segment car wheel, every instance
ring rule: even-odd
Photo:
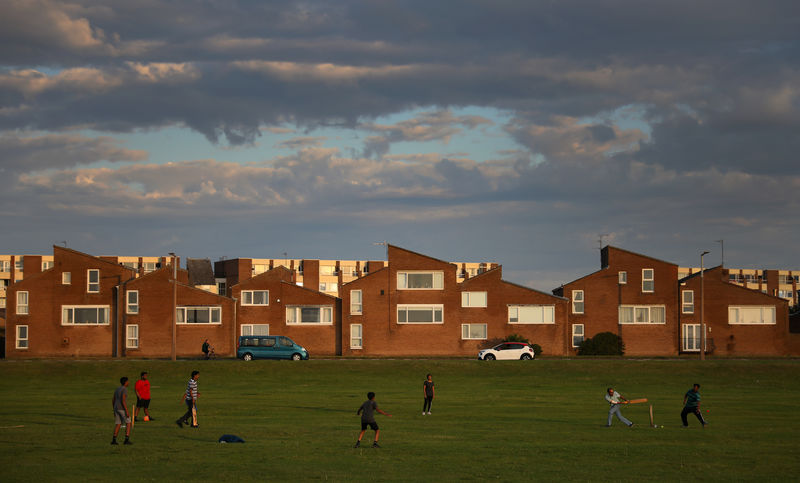
[[[300,354],[296,353],[292,355],[292,360],[298,361],[302,359]]]
[[[523,354],[521,357],[522,360],[530,360],[531,358],[530,354]]]
[[[494,360],[496,359],[494,355],[492,354],[487,354],[484,356],[484,360]]]
[[[253,358],[252,354],[248,353],[245,353],[243,356],[243,360],[246,361],[251,361]]]

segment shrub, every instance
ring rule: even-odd
[[[520,342],[529,343],[528,339],[520,335],[516,334],[511,334],[505,338],[504,342]]]
[[[625,346],[620,336],[611,332],[603,332],[597,334],[592,338],[585,339],[581,344],[578,351],[578,355],[624,355]]]
[[[534,354],[537,358],[542,353],[542,349],[540,345],[538,344],[532,344],[531,346],[534,352]]]

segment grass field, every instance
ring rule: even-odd
[[[0,477],[3,481],[100,480],[393,480],[447,481],[458,480],[620,480],[624,481],[723,480],[794,481],[800,473],[798,406],[800,399],[800,360],[624,360],[614,359],[566,360],[545,359],[528,362],[483,362],[475,360],[314,360],[303,362],[277,361],[0,361]],[[133,446],[109,446],[113,424],[111,397],[121,375],[131,377],[130,398],[135,401],[133,385],[141,370],[148,370],[153,388],[151,411],[156,421],[136,423],[132,436]],[[355,412],[369,390],[376,391],[379,407],[393,414],[392,419],[378,415],[383,449],[353,448],[360,424]],[[615,420],[613,428],[604,428],[608,406],[602,398],[610,385],[627,397],[647,397],[654,405],[656,421],[663,429],[648,428],[647,404],[625,407],[622,412],[638,426],[629,429]],[[179,428],[173,423],[184,411],[180,398],[191,370],[200,369],[199,429]],[[703,430],[695,419],[682,429],[679,416],[683,394],[697,380],[710,426]],[[427,371],[433,373],[437,395],[430,416],[421,416],[422,382]],[[226,432],[244,437],[246,444],[220,444],[215,441]],[[371,444],[373,432],[369,430],[363,442]]]

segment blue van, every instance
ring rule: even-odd
[[[247,361],[260,358],[269,359],[309,360],[309,356],[308,351],[304,348],[295,343],[292,339],[284,336],[240,336],[238,346],[237,357]]]

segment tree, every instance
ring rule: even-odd
[[[620,336],[611,332],[603,332],[597,334],[592,338],[585,339],[581,344],[578,351],[578,355],[624,355],[625,345]]]

